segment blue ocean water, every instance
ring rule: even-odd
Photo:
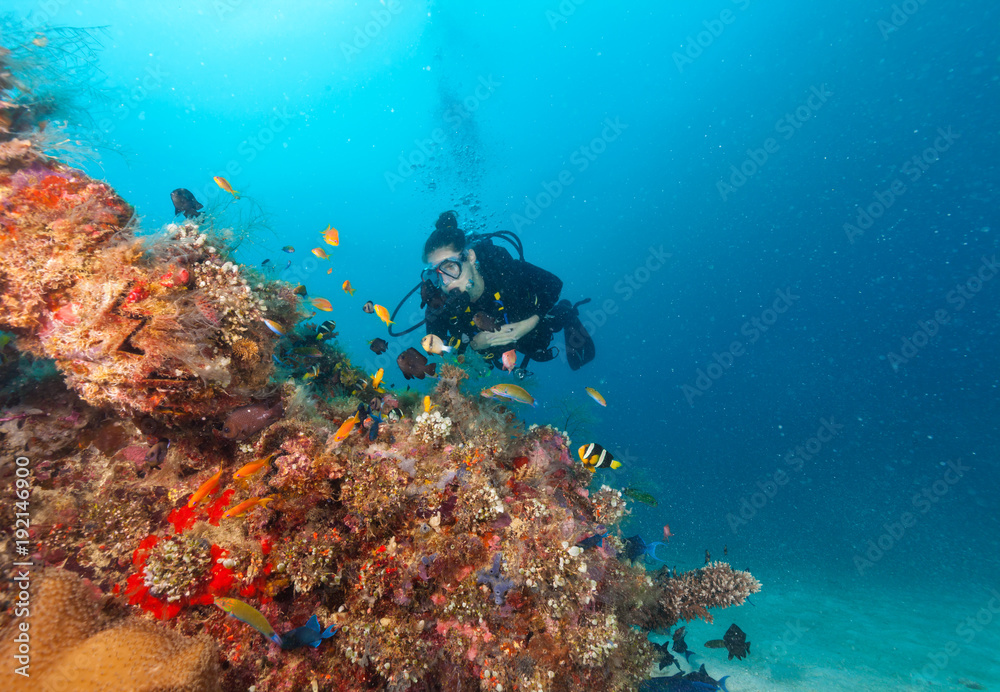
[[[714,625],[692,625],[692,641],[717,637],[734,620],[756,644],[749,660],[728,662],[704,649],[708,669],[730,675],[729,690],[993,689],[1000,684],[1000,521],[998,443],[998,202],[999,9],[985,1],[809,4],[750,0],[621,4],[582,0],[495,3],[360,1],[355,3],[182,0],[173,2],[15,1],[10,9],[31,25],[100,27],[99,83],[87,122],[71,123],[78,137],[98,147],[84,168],[114,185],[138,210],[150,232],[173,220],[169,191],[186,186],[211,209],[231,203],[211,178],[222,174],[245,196],[228,211],[266,215],[266,221],[239,250],[242,262],[294,265],[282,275],[333,301],[342,345],[370,370],[384,365],[397,385],[394,355],[419,341],[420,329],[375,359],[366,346],[386,330],[358,307],[367,298],[392,308],[419,279],[422,245],[440,211],[456,209],[463,229],[517,231],[528,260],[560,275],[568,300],[592,299],[581,311],[597,345],[597,360],[572,373],[563,360],[533,366],[527,385],[540,403],[525,419],[564,426],[569,415],[584,441],[599,441],[626,463],[621,470],[602,472],[598,483],[638,487],[658,497],[658,507],[638,506],[624,529],[654,539],[670,524],[669,560],[686,569],[711,556],[751,570],[765,585],[753,605],[722,613]],[[341,242],[326,262],[309,255],[328,223],[339,229]],[[398,313],[403,326],[421,319],[413,300]],[[609,402],[602,410],[582,390],[596,386]],[[352,299],[339,289],[345,278],[358,290]]]

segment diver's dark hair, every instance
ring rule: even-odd
[[[452,211],[446,211],[440,215],[435,224],[436,229],[431,234],[425,244],[423,254],[423,262],[427,262],[430,254],[443,247],[451,247],[457,252],[462,252],[466,246],[466,236],[458,227],[456,214]]]

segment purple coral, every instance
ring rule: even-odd
[[[493,592],[495,605],[504,605],[506,592],[515,586],[513,580],[502,577],[501,572],[501,564],[502,556],[498,552],[494,557],[492,568],[488,570],[483,570],[478,573],[477,584],[485,584],[491,586]]]

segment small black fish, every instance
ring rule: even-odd
[[[673,640],[673,650],[685,656],[686,660],[690,661],[690,657],[693,653],[688,647],[684,639],[686,630],[683,626],[674,631],[672,636]]]
[[[374,313],[374,303],[369,300],[362,306],[363,312],[370,314]]]
[[[337,337],[338,333],[336,331],[336,323],[332,320],[328,320],[321,323],[317,329],[317,340],[324,340]]]
[[[160,437],[156,443],[152,445],[145,457],[145,462],[154,468],[160,466],[165,458],[171,442],[166,438]]]
[[[270,260],[269,258],[262,261],[261,266],[264,266],[270,262]]]
[[[477,312],[473,317],[473,323],[480,331],[487,332],[495,332],[499,330],[499,328],[492,318],[491,318],[483,312]]]
[[[436,372],[436,363],[428,364],[428,359],[411,346],[397,357],[397,364],[406,379],[423,379],[427,375],[434,376]]]
[[[723,640],[725,647],[729,654],[729,661],[735,656],[739,660],[743,659],[750,653],[750,642],[746,641],[746,634],[734,623],[730,627],[725,634]]]
[[[660,644],[652,643],[653,646],[659,657],[659,662],[660,667],[666,667],[672,664],[677,665],[678,669],[680,669],[679,661],[669,652],[669,643]]]
[[[385,352],[388,348],[388,343],[384,339],[380,338],[376,338],[370,341],[370,348],[376,355],[380,355]]]
[[[591,536],[576,543],[576,546],[586,549],[596,548],[603,545],[603,541],[607,536],[609,532],[605,531],[604,532],[596,533]]]
[[[229,439],[242,440],[264,429],[281,418],[284,412],[283,406],[280,400],[272,406],[265,403],[254,404],[236,409],[228,415],[222,429],[222,435]]]
[[[203,208],[203,205],[197,201],[193,194],[188,190],[184,188],[178,188],[171,193],[171,197],[175,210],[175,215],[183,213],[186,218],[194,218],[200,214],[199,210]]]

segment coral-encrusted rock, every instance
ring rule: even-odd
[[[166,238],[148,247],[135,239],[130,225],[134,210],[107,185],[34,152],[5,148],[0,155],[0,326],[18,334],[18,348],[55,361],[71,386],[93,405],[111,405],[124,414],[150,413],[162,419],[212,417],[249,401],[248,393],[265,385],[272,370],[271,351],[275,339],[261,323],[262,303],[232,264],[225,261],[193,224],[172,227]]]

